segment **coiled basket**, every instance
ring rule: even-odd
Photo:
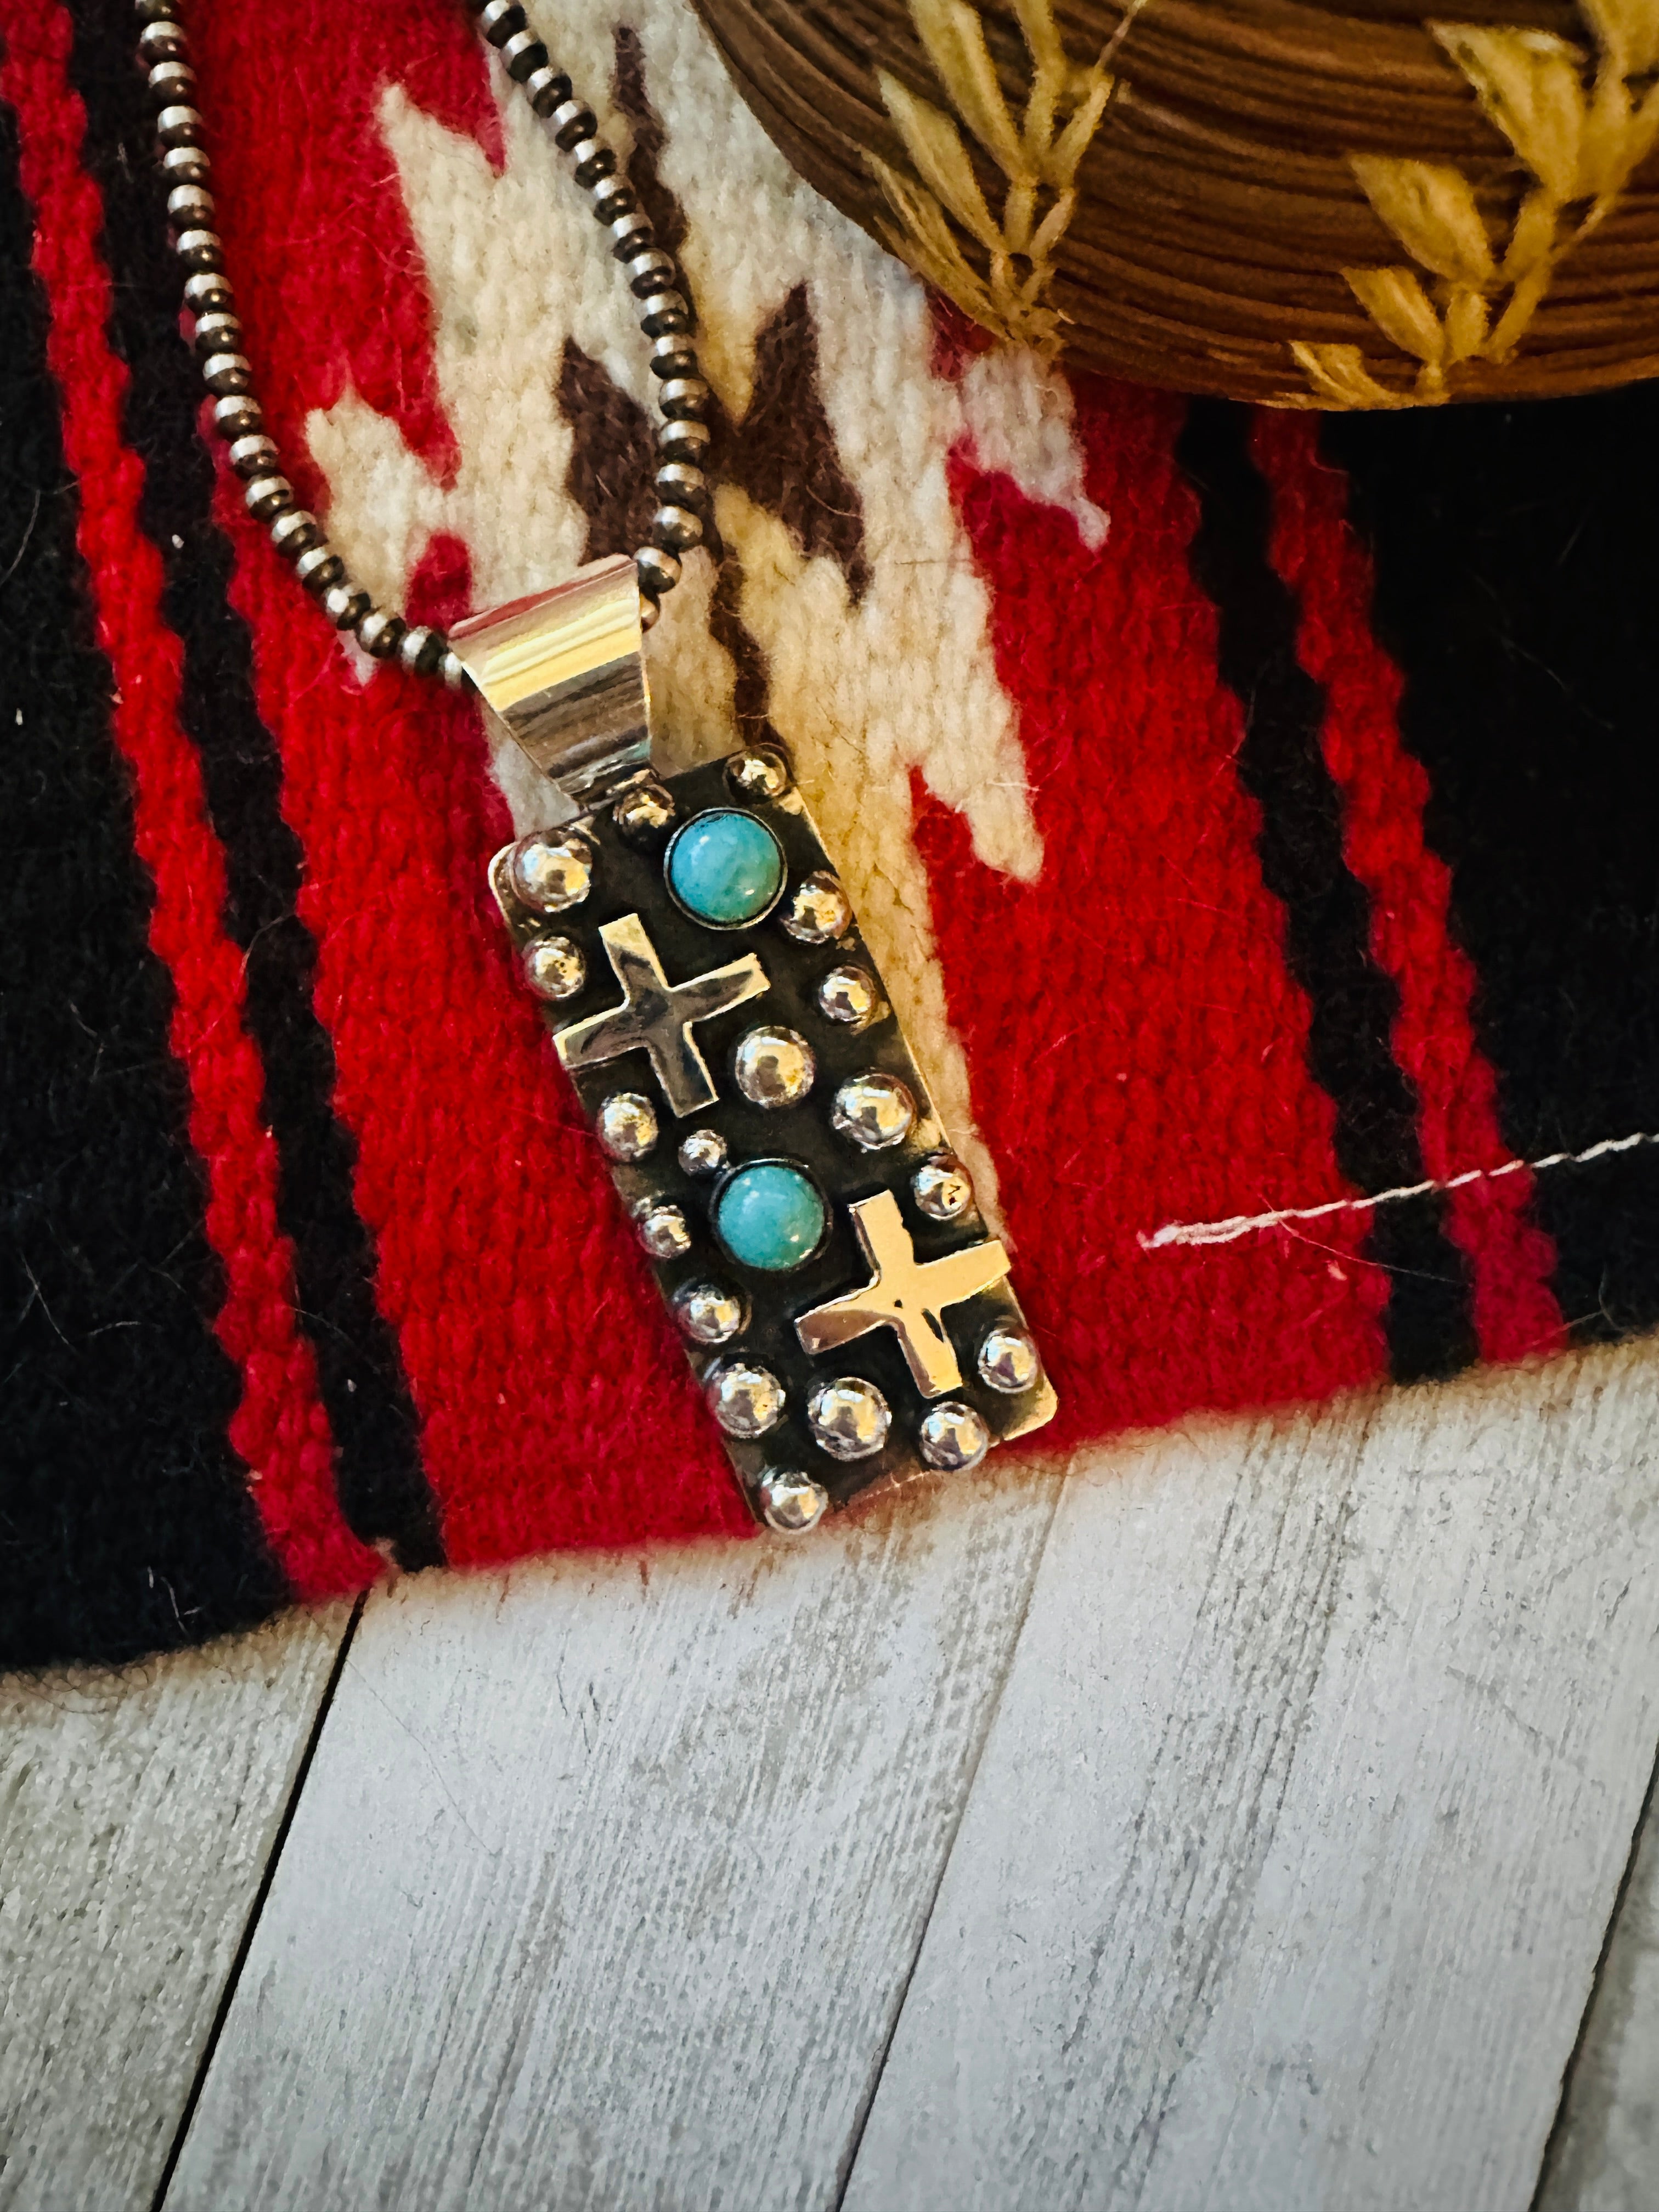
[[[1554,394],[1615,384],[1659,370],[1659,0],[1468,0],[1437,15],[1396,0],[696,0],[739,88],[763,125],[803,175],[987,328],[1142,380],[1290,405],[1354,408]]]

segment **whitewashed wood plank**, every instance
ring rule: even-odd
[[[841,2160],[876,2075],[1050,1521],[1060,1478],[1024,1474],[938,1484],[804,1540],[538,1565],[490,1579],[410,1582],[365,1611],[167,2203],[185,2208],[544,2208],[831,2204]]]
[[[847,2212],[1137,2207],[1137,2212],[1518,2211],[1527,2205],[1653,1759],[1659,1718],[1659,1516],[1651,1511],[1659,1436],[1659,1360],[1639,1346],[1358,1406],[1241,1455],[1223,1431],[1152,1445],[1135,1462],[1069,1483],[847,2194]],[[1343,1440],[1365,1429],[1357,1463]]]
[[[1651,2212],[1659,2200],[1659,1814],[1650,1802],[1570,2081],[1569,2089],[1538,2198],[1537,2212]]]
[[[349,1615],[337,1607],[320,1616],[292,1615],[258,1633],[117,1674],[76,1670],[0,1680],[0,2207],[61,2212],[146,2206],[160,2180]]]

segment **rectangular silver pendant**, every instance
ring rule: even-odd
[[[626,667],[629,609],[637,609],[631,562],[600,563],[556,592],[462,626],[454,641],[490,708],[567,793],[570,819],[502,849],[490,866],[491,889],[667,1304],[752,1510],[775,1528],[799,1529],[871,1486],[929,1467],[957,1471],[1051,1419],[1056,1401],[1009,1280],[1005,1248],[989,1233],[888,999],[880,974],[780,748],[761,745],[660,780],[642,764],[643,680]],[[610,659],[580,670],[583,651]]]

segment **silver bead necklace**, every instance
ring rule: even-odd
[[[700,378],[685,289],[587,108],[527,24],[520,0],[465,0],[486,40],[568,158],[638,305],[661,415],[651,540],[634,554],[592,563],[564,583],[439,630],[377,605],[298,500],[266,429],[224,264],[185,36],[165,0],[136,0],[174,242],[214,423],[248,506],[329,620],[375,658],[475,693],[498,738],[512,739],[545,779],[545,820],[494,857],[489,880],[521,967],[595,1134],[752,1511],[777,1531],[800,1532],[869,1486],[928,1468],[957,1474],[1052,1418],[1055,1398],[1010,1283],[1005,1247],[989,1232],[782,749],[765,743],[672,775],[654,764],[641,641],[705,529],[709,386]]]
[[[172,13],[172,0],[137,0],[139,55],[155,106],[158,156],[171,188],[167,203],[173,249],[186,272],[183,296],[194,319],[193,344],[204,383],[214,401],[213,425],[245,489],[245,504],[337,629],[352,633],[366,653],[461,689],[465,672],[442,631],[381,608],[351,574],[315,518],[301,507],[265,428],[216,229],[205,136],[185,31]],[[616,155],[599,137],[597,121],[527,23],[520,0],[465,0],[481,31],[568,161],[635,299],[658,386],[658,506],[649,542],[634,554],[642,630],[655,624],[662,596],[680,580],[682,554],[702,541],[708,486],[702,465],[711,435],[704,416],[710,393],[691,341],[692,315],[674,259],[660,246],[633,190],[618,176]]]

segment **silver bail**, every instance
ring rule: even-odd
[[[482,697],[486,714],[554,782],[579,814],[599,807],[651,766],[651,740],[636,571],[633,559],[622,555],[586,567],[563,584],[469,617],[450,630],[450,643]]]

